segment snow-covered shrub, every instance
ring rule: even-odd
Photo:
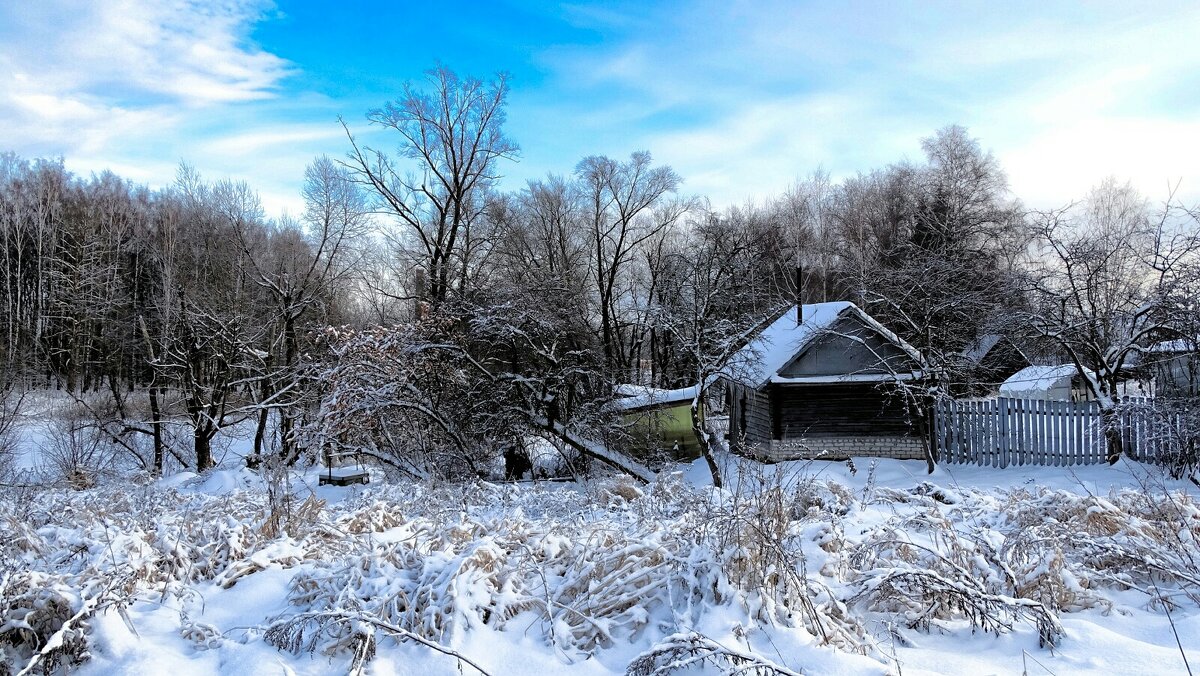
[[[1200,605],[1200,508],[1190,494],[1156,490],[1150,482],[1140,491],[1128,490],[1103,497],[1062,491],[1014,492],[1005,508],[1009,519],[1020,526],[1009,535],[1001,553],[1025,593],[1031,596],[1044,595],[1065,610],[1102,604],[1093,590],[1104,587],[1142,590],[1153,602],[1162,596],[1156,589],[1178,587],[1179,592]],[[1047,558],[1048,550],[1059,557]]]
[[[102,477],[111,474],[116,467],[119,450],[86,407],[75,405],[62,410],[48,425],[47,444],[42,450],[43,462],[52,479],[63,481],[72,488],[79,489],[90,488]]]
[[[670,473],[647,487],[621,476],[580,485],[414,482],[373,484],[331,504],[297,493],[287,510],[279,510],[262,478],[244,470],[224,483],[247,487],[209,495],[151,484],[0,494],[0,577],[13,582],[28,574],[72,603],[100,597],[92,611],[131,597],[179,605],[179,635],[204,650],[229,639],[197,613],[209,598],[269,570],[290,570],[286,610],[247,631],[245,641],[264,640],[285,650],[324,654],[357,668],[397,642],[413,643],[469,661],[449,648],[480,632],[516,628],[569,661],[640,643],[654,646],[630,667],[667,674],[689,664],[744,666],[748,673],[788,673],[742,649],[731,650],[691,631],[731,617],[751,631],[793,628],[813,643],[888,661],[887,635],[903,645],[905,631],[1029,632],[1050,646],[1062,639],[1058,615],[1090,608],[1113,609],[1112,591],[1141,590],[1149,612],[1197,600],[1196,542],[1200,532],[1200,510],[1189,495],[1148,487],[1101,496],[1062,490],[945,488],[921,482],[908,489],[880,486],[855,491],[836,480],[751,467],[734,471],[727,489],[697,487]],[[45,620],[46,630],[9,637],[20,666],[50,641],[55,621]],[[62,638],[87,640],[86,612]],[[73,617],[83,606],[67,604]]]
[[[1146,456],[1152,457],[1154,462],[1164,467],[1173,478],[1190,478],[1194,481],[1200,480],[1200,396],[1165,396],[1142,400],[1122,402],[1119,409],[1123,417],[1141,422],[1125,434],[1138,434]]]
[[[779,473],[767,474],[761,466],[742,466],[735,473],[731,488],[713,500],[681,501],[688,508],[681,520],[693,526],[695,538],[690,546],[699,551],[708,551],[723,583],[730,588],[729,598],[736,597],[752,619],[770,624],[801,626],[820,641],[849,651],[864,652],[870,649],[860,622],[848,615],[835,595],[812,572],[804,544],[813,539],[814,527],[829,524],[831,533],[838,517],[848,511],[854,495],[838,484],[818,481],[806,475],[787,477]]]
[[[634,635],[650,622],[649,612],[670,607],[667,587],[684,573],[677,541],[662,543],[654,532],[627,533],[597,524],[572,534],[542,527],[521,518],[482,522],[467,520],[448,526],[421,518],[405,522],[399,541],[377,546],[349,558],[320,563],[294,578],[289,599],[306,612],[330,612],[341,608],[364,613],[431,641],[448,642],[470,629],[486,625],[500,627],[521,613],[533,610],[540,615],[547,640],[563,650],[588,652]]]
[[[193,643],[198,650],[214,649],[220,646],[222,641],[222,634],[217,628],[209,624],[191,619],[186,612],[181,612],[179,636]]]
[[[475,428],[484,407],[491,395],[476,373],[458,359],[460,353],[447,344],[446,330],[440,321],[356,331],[348,329],[330,330],[324,338],[329,347],[331,363],[321,376],[326,390],[315,427],[310,434],[313,447],[325,452],[360,452],[411,478],[475,476],[496,450],[482,441],[490,436],[506,436],[500,428],[492,435]]]
[[[42,673],[51,673],[81,664],[90,657],[89,625],[91,617],[100,609],[119,599],[122,591],[113,581],[103,577],[83,578],[32,571],[14,571],[0,575],[0,675],[31,673],[35,667]]]
[[[848,579],[855,585],[847,603],[859,606],[872,613],[897,614],[908,628],[927,630],[934,624],[964,621],[974,628],[999,634],[1010,631],[1016,621],[1027,620],[1037,628],[1041,646],[1055,646],[1064,633],[1052,612],[1038,600],[1016,597],[1014,575],[990,543],[993,538],[972,536],[958,530],[957,509],[948,514],[942,511],[940,504],[958,500],[921,484],[905,494],[901,491],[876,495],[876,499],[891,497],[894,502],[909,502],[918,506],[918,510],[907,516],[896,517],[872,531],[848,552]]]
[[[15,391],[14,386],[10,379],[6,374],[7,369],[0,369],[0,481],[6,480],[13,470],[16,460],[18,451],[19,431],[17,425],[20,418],[23,399],[23,393]]]
[[[672,634],[632,661],[627,670],[627,676],[667,676],[673,673],[690,671],[697,667],[711,666],[729,674],[744,674],[748,676],[798,676],[802,673],[774,663],[760,656],[727,647],[696,632]]]

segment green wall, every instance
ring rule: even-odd
[[[701,455],[698,442],[692,429],[691,421],[690,400],[679,404],[625,413],[624,417],[633,438],[635,451],[649,454],[656,451],[671,451],[677,441],[680,448],[679,452],[674,454],[675,459],[693,459]]]

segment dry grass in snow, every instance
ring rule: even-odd
[[[495,656],[471,651],[482,635],[531,639],[563,672],[590,662],[634,674],[701,673],[817,674],[846,657],[848,673],[903,671],[897,654],[925,634],[1013,633],[1035,637],[1045,662],[1071,641],[1061,620],[1072,613],[1196,613],[1200,598],[1200,510],[1189,493],[1144,484],[1098,496],[1084,489],[1033,487],[982,490],[915,481],[907,487],[877,487],[872,476],[856,485],[815,472],[771,473],[747,464],[725,492],[690,485],[671,475],[644,489],[616,478],[580,486],[374,485],[330,503],[298,482],[288,500],[270,499],[261,485],[210,495],[201,487],[154,485],[6,493],[0,501],[0,522],[9,534],[0,545],[0,674],[52,672],[113,657],[90,629],[97,618],[117,616],[133,636],[170,612],[178,650],[194,656],[253,644],[278,651],[279,660],[316,660],[322,671],[367,671],[376,659],[405,645],[457,663],[464,673],[511,673]],[[212,622],[209,603],[235,602],[237,588],[267,572],[287,578],[279,599],[241,614],[237,625]],[[770,638],[786,637],[802,651],[770,649]]]

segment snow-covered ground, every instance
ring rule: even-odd
[[[619,477],[569,484],[395,485],[317,487],[317,470],[294,473],[285,491],[244,468],[178,475],[153,483],[109,485],[85,491],[13,489],[0,495],[0,519],[9,533],[0,546],[1,673],[19,670],[51,639],[46,658],[86,674],[321,674],[354,671],[373,674],[521,674],[726,673],[757,660],[761,673],[850,674],[1187,674],[1181,647],[1192,665],[1200,665],[1200,514],[1193,487],[1136,464],[1073,469],[944,467],[928,476],[921,462],[855,460],[768,465],[731,461],[727,490],[713,490],[703,463],[684,466],[647,487]]]

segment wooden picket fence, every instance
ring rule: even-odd
[[[1014,465],[1039,465],[1062,466],[1097,464],[1105,462],[1107,453],[1099,406],[1094,402],[1075,402],[998,398],[986,400],[944,400],[935,406],[932,422],[933,442],[941,462],[999,467]],[[1158,456],[1160,441],[1152,433],[1148,412],[1132,407],[1121,412],[1119,419],[1124,454],[1134,459],[1153,462]]]

